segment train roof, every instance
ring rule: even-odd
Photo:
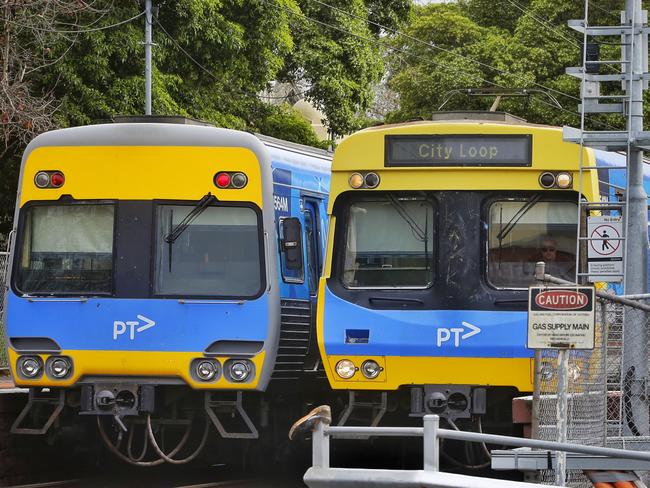
[[[135,121],[91,125],[54,130],[41,134],[32,140],[25,150],[24,157],[28,156],[30,152],[40,147],[63,146],[189,146],[222,147],[247,147],[260,154],[272,148],[307,155],[313,158],[323,159],[328,167],[332,157],[331,152],[266,136],[235,130],[194,123],[179,123],[173,117],[174,123],[163,122]]]

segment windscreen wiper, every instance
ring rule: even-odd
[[[510,233],[519,221],[541,198],[541,194],[534,195],[526,201],[504,227],[500,231],[496,236],[500,244],[505,237]]]
[[[209,192],[203,197],[201,199],[188,215],[167,234],[163,237],[166,243],[173,244],[187,228],[208,206],[217,201],[216,197]]]

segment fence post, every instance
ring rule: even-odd
[[[424,424],[423,435],[423,455],[424,459],[423,468],[426,471],[430,471],[439,472],[439,456],[438,439],[439,419],[439,415],[425,415],[423,420]]]
[[[325,424],[319,420],[314,426],[312,442],[312,463],[315,468],[330,468],[330,461],[329,457],[330,453],[329,444],[329,435],[325,433]]]

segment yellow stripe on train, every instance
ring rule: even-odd
[[[326,359],[326,373],[333,389],[374,390],[395,390],[404,385],[419,384],[449,384],[514,387],[523,392],[533,391],[534,364],[532,358],[490,358],[446,357],[348,356],[328,355]],[[366,379],[359,370],[348,380],[341,379],[335,372],[335,365],[342,359],[351,360],[358,369],[366,359],[376,360],[383,370],[375,380]]]
[[[14,374],[14,381],[16,385],[25,387],[40,386],[57,387],[72,386],[85,376],[100,377],[146,377],[150,380],[157,378],[176,378],[181,379],[191,387],[197,389],[223,389],[252,390],[257,387],[265,356],[264,351],[248,359],[254,363],[256,374],[251,382],[235,383],[227,381],[222,373],[218,381],[206,382],[197,381],[190,376],[190,364],[193,359],[204,357],[201,352],[162,352],[140,351],[108,351],[64,350],[56,356],[67,356],[73,359],[73,371],[71,376],[62,380],[55,380],[48,378],[45,374],[36,380],[29,380],[23,379]],[[9,348],[9,360],[14,370],[18,354],[14,349]],[[227,357],[217,358],[223,367]],[[44,362],[50,355],[40,354]]]

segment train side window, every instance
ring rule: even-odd
[[[20,292],[35,295],[54,295],[58,294],[75,295],[111,295],[113,290],[114,218],[115,210],[113,204],[58,204],[56,205],[35,205],[28,208],[22,221],[22,244],[16,268],[16,287]]]
[[[304,273],[302,243],[302,228],[299,219],[294,217],[288,217],[281,220],[279,225],[280,233],[281,268],[282,272],[283,280],[288,283],[304,283]]]
[[[541,201],[534,197],[527,200],[521,199],[513,199],[491,202],[488,211],[487,281],[492,285],[501,288],[525,288],[536,282],[534,277],[535,263],[539,261],[545,261],[547,265],[547,272],[557,277],[572,281],[575,277],[575,256],[577,229],[576,221],[577,209],[575,202],[559,201]]]

